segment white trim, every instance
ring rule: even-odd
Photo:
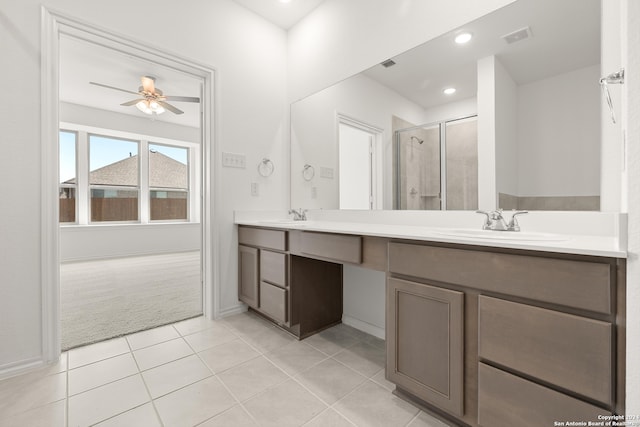
[[[216,317],[218,311],[220,275],[218,271],[217,250],[219,240],[217,222],[216,200],[218,192],[212,193],[213,185],[218,186],[219,182],[212,183],[211,176],[218,177],[214,161],[217,157],[217,144],[218,130],[212,128],[215,122],[214,116],[218,102],[214,97],[217,71],[212,67],[148,45],[144,42],[128,39],[42,6],[41,11],[41,165],[41,254],[42,326],[42,359],[45,364],[59,359],[61,345],[60,336],[59,269],[60,259],[59,248],[60,238],[58,222],[58,155],[59,107],[59,38],[62,34],[104,46],[130,55],[134,55],[182,71],[203,81],[201,132],[202,136],[202,229],[203,311],[208,318]]]
[[[45,366],[49,363],[45,361],[40,357],[35,357],[33,358],[25,359],[9,363],[4,365],[0,365],[0,380],[15,376],[32,371]]]
[[[383,340],[385,339],[385,329],[367,322],[362,321],[358,319],[348,316],[342,315],[342,323],[369,334],[374,336]]]
[[[222,309],[219,312],[219,317],[224,318],[222,317],[227,317],[233,315],[242,313],[247,311],[248,309],[247,305],[243,304],[240,304],[235,306]]]
[[[59,272],[59,229],[58,225],[59,207],[56,195],[59,178],[58,166],[59,98],[58,88],[59,64],[59,35],[60,30],[58,22],[43,6],[41,12],[41,157],[40,161],[41,179],[41,254],[41,297],[42,323],[41,329],[42,347],[42,362],[49,363],[59,359],[61,346],[60,329]]]

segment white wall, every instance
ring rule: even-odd
[[[494,56],[478,59],[477,69],[478,79],[478,90],[477,94],[478,106],[478,206],[480,210],[490,211],[495,209],[497,203],[495,190],[496,186],[496,78],[496,60]]]
[[[518,87],[518,196],[565,196],[570,195],[591,196],[600,194],[600,89],[597,83],[599,79],[600,67],[595,65],[527,84]]]
[[[477,98],[474,97],[453,102],[426,109],[423,116],[423,124],[427,124],[439,122],[447,120],[477,115],[478,106],[477,105]]]
[[[115,129],[120,131],[196,143],[200,143],[200,129],[192,127],[134,116],[70,103],[61,102],[60,107],[59,116],[60,122],[64,122],[105,129]]]
[[[501,192],[509,194],[516,195],[518,186],[518,146],[519,142],[517,138],[517,86],[503,65],[496,58],[495,65],[495,123],[496,186],[495,195]]]
[[[343,322],[349,325],[383,339],[385,335],[385,289],[386,277],[385,273],[353,266],[343,265]]]
[[[201,250],[201,226],[197,223],[176,223],[174,224],[115,225],[81,226],[67,226],[61,227],[60,236],[60,261],[64,262],[132,256]]]
[[[100,5],[78,0],[25,0],[18,2],[0,2],[0,36],[4,65],[0,70],[0,92],[3,98],[0,108],[3,148],[0,158],[0,192],[15,203],[10,210],[4,206],[0,211],[0,342],[0,372],[42,358],[41,294],[40,199],[41,186],[40,165],[40,38],[41,4],[115,33],[211,66],[217,69],[215,133],[219,150],[247,154],[247,170],[218,168],[217,179],[214,183],[218,226],[220,233],[216,249],[220,268],[221,293],[217,302],[223,313],[238,306],[236,290],[237,276],[237,253],[233,217],[233,209],[285,209],[288,205],[288,146],[285,142],[288,125],[288,112],[286,98],[286,33],[230,0],[194,0],[179,4],[169,0],[143,1],[114,0]],[[270,157],[276,166],[274,174],[268,179],[260,179],[256,167],[262,157]],[[140,17],[146,16],[152,8],[154,25],[169,30],[148,32],[148,28],[140,23]],[[250,197],[250,184],[253,180],[260,183],[260,197]]]

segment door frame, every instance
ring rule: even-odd
[[[365,122],[342,113],[336,111],[335,130],[335,149],[338,167],[337,172],[338,179],[337,183],[338,201],[340,188],[339,181],[339,167],[340,161],[339,154],[340,132],[340,125],[346,125],[366,132],[372,134],[373,138],[373,146],[371,164],[371,191],[373,198],[371,206],[371,210],[376,210],[383,209],[383,184],[382,144],[384,129],[378,127]]]
[[[148,45],[144,42],[121,36],[42,6],[41,11],[41,146],[41,256],[42,358],[44,363],[56,361],[61,353],[60,322],[60,250],[58,190],[59,73],[59,39],[62,34],[107,47],[185,72],[203,80],[203,90],[201,104],[201,202],[201,246],[203,294],[203,313],[208,318],[216,318],[219,312],[220,276],[216,249],[220,231],[216,222],[219,191],[215,191],[219,182],[215,159],[219,157],[217,144],[218,130],[216,123],[217,104],[214,96],[218,71],[212,67]]]

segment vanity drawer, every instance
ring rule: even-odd
[[[266,250],[260,250],[260,279],[264,281],[284,287],[287,287],[287,255],[283,253],[279,253]]]
[[[261,311],[276,321],[284,323],[288,320],[287,311],[287,291],[281,288],[262,281],[260,284],[260,311]]]
[[[265,229],[239,226],[238,231],[238,239],[239,243],[249,245],[273,249],[282,251],[286,250],[286,231]]]
[[[611,324],[604,322],[481,295],[479,299],[479,359],[492,362],[590,398],[608,405],[612,405],[613,391],[612,377],[613,359],[613,329]]]
[[[444,282],[556,304],[607,314],[612,314],[612,273],[611,266],[605,262],[602,263],[500,253],[400,243],[389,243],[389,271],[393,273]]]
[[[598,415],[610,415],[611,412],[529,381],[487,365],[480,362],[479,367],[478,392],[478,424],[487,427],[511,427],[515,426],[524,427],[553,426],[555,421],[599,421]]]
[[[326,233],[308,232],[304,231],[299,234],[299,249],[302,254],[320,257],[337,261],[358,264],[362,263],[362,236]]]

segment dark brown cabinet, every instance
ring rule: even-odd
[[[293,255],[290,249],[290,232],[276,229],[240,226],[238,230],[239,248],[239,271],[238,298],[245,303],[253,310],[299,338],[303,338],[341,321],[342,313],[342,265],[332,262]],[[344,242],[334,237],[328,243]],[[328,247],[320,241],[315,240],[320,247]]]
[[[624,414],[624,260],[609,258],[447,245],[390,242],[387,287],[387,379],[395,383],[399,394],[468,425],[491,427],[552,425],[554,421],[598,421],[597,415]]]
[[[238,295],[239,299],[251,307],[257,308],[259,303],[259,266],[258,249],[241,245],[239,245],[239,276]]]
[[[463,415],[464,335],[464,293],[415,282],[389,278],[387,285],[387,355],[386,374],[388,379],[419,398],[457,415]]]

